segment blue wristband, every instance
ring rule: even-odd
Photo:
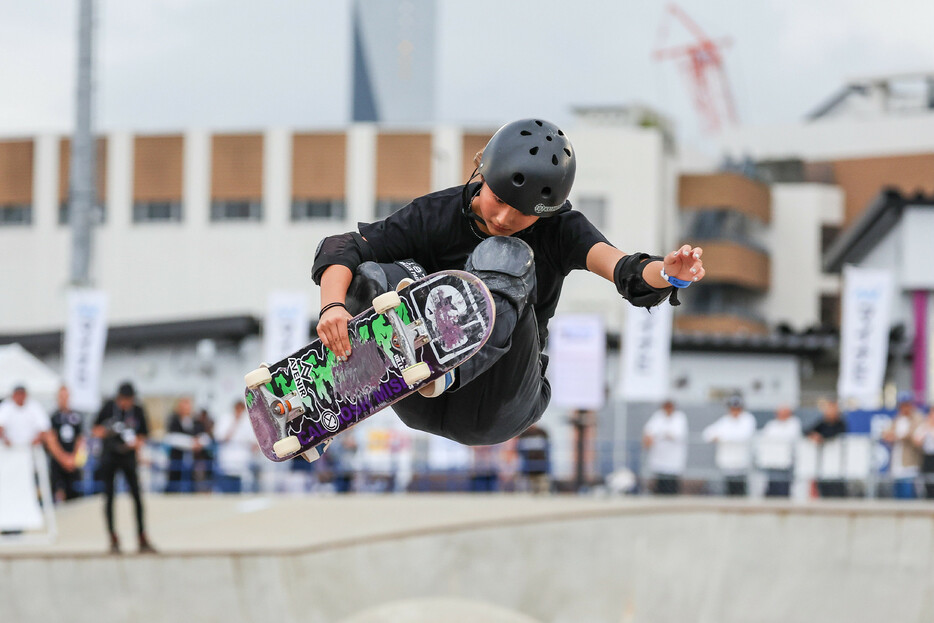
[[[669,283],[676,288],[686,288],[691,285],[692,282],[683,280],[669,276],[665,271],[663,267],[661,270],[661,277]]]

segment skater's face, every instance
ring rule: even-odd
[[[536,222],[539,217],[524,214],[505,203],[494,194],[485,183],[480,192],[471,202],[471,210],[483,219],[486,224],[477,224],[484,233],[495,236],[508,236],[528,228]]]

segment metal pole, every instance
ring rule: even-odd
[[[90,264],[92,244],[92,213],[95,203],[95,148],[92,127],[92,94],[94,0],[79,0],[78,59],[76,101],[76,120],[71,148],[69,191],[69,220],[72,233],[72,244],[70,284],[74,286],[90,286]]]

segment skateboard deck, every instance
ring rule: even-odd
[[[353,354],[342,362],[317,339],[298,351],[275,363],[261,367],[247,375],[245,398],[250,418],[259,446],[266,457],[274,461],[287,460],[313,450],[306,458],[317,457],[313,449],[363,420],[443,376],[475,354],[490,336],[495,315],[492,297],[483,282],[473,274],[461,271],[443,271],[426,276],[397,292],[388,293],[374,299],[374,305],[347,323]]]

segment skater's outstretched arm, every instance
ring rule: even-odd
[[[685,244],[674,252],[668,254],[661,260],[642,261],[641,276],[646,285],[657,290],[663,290],[672,286],[662,275],[662,270],[669,277],[685,282],[691,283],[699,281],[704,277],[705,271],[701,257],[703,252],[701,248]],[[606,243],[601,242],[594,245],[587,254],[586,263],[588,270],[616,284],[620,289],[618,265],[628,255]],[[631,299],[632,304],[640,304]]]

